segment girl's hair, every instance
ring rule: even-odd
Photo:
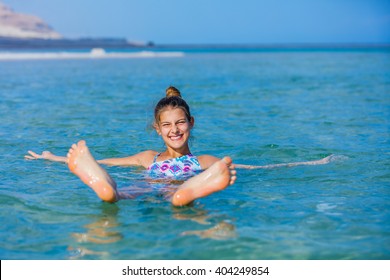
[[[162,98],[157,104],[154,111],[155,123],[156,124],[158,124],[160,120],[160,115],[164,109],[165,110],[168,107],[174,108],[178,108],[182,109],[185,113],[187,120],[190,121],[191,119],[190,109],[188,105],[184,99],[182,99],[180,91],[176,88],[172,86],[171,86],[166,89],[166,97]]]

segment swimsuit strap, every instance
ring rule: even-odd
[[[153,163],[155,163],[157,159],[157,156],[158,158],[161,154],[162,153],[157,153],[159,154],[156,154],[153,160]]]

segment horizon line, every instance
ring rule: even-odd
[[[142,45],[146,45],[151,43],[157,46],[174,46],[178,45],[183,46],[247,46],[302,46],[308,45],[321,46],[325,46],[329,45],[331,46],[348,45],[346,46],[355,45],[369,45],[390,46],[390,42],[375,42],[371,41],[363,42],[352,42],[354,41],[346,42],[312,42],[308,41],[304,42],[236,42],[220,43],[216,42],[212,43],[211,42],[189,43],[182,42],[174,43],[167,42],[165,43],[159,43],[152,40],[134,40],[123,37],[99,36],[98,37],[94,36],[69,37],[55,38],[31,38],[0,36],[0,39],[4,40],[37,41],[48,41],[46,42],[64,41],[103,40],[121,41],[125,41],[131,44]]]

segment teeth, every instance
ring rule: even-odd
[[[174,136],[170,137],[172,140],[177,140],[181,138],[181,136]]]

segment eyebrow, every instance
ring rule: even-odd
[[[174,122],[186,121],[186,118],[181,118],[183,119],[179,119]],[[163,121],[159,123],[163,124],[167,123],[166,124],[172,123],[168,121]]]

